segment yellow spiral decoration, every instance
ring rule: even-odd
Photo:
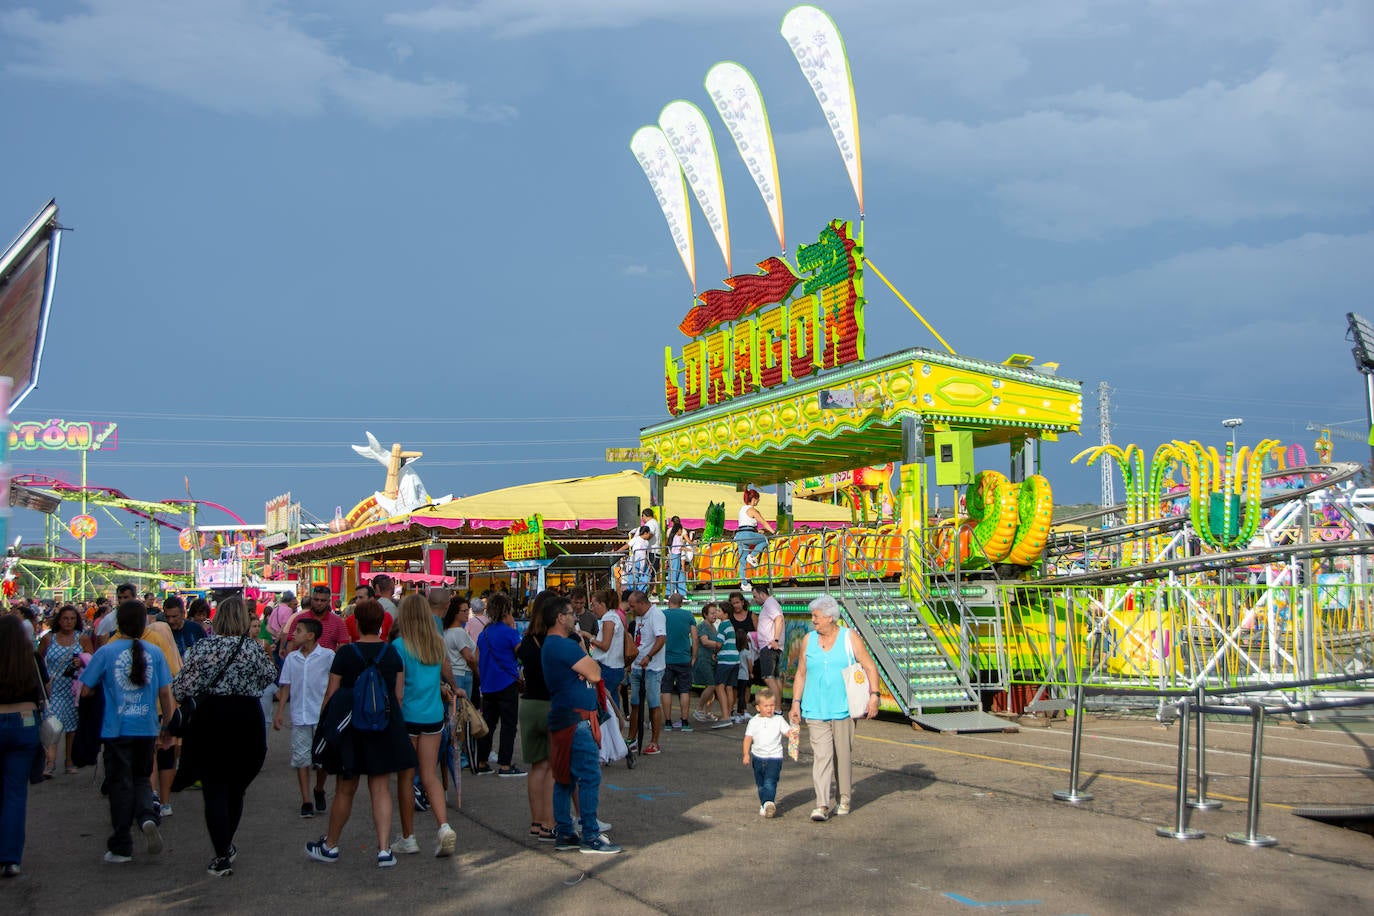
[[[1011,548],[1006,557],[1006,562],[1018,565],[1028,566],[1038,561],[1043,553],[1050,534],[1054,507],[1052,489],[1048,480],[1040,475],[1033,475],[1018,486],[1018,523]]]
[[[996,471],[982,471],[977,474],[967,498],[967,507],[970,518],[975,522],[975,544],[990,563],[1002,562],[1010,551],[1019,521],[1016,490],[1004,475]]]

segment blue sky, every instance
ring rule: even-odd
[[[349,451],[366,430],[426,453],[417,467],[433,495],[605,471],[604,447],[636,444],[638,428],[663,418],[662,357],[692,292],[628,140],[671,99],[688,98],[708,110],[721,152],[737,271],[775,251],[769,217],[701,88],[706,69],[727,58],[749,66],[761,86],[775,133],[789,242],[810,241],[829,218],[857,216],[847,176],[810,91],[777,29],[788,2],[597,0],[314,0],[7,0],[0,8],[0,118],[6,126],[0,231],[15,232],[51,196],[68,226],[42,379],[15,419],[102,419],[121,423],[120,451],[92,456],[91,480],[151,500],[193,493],[260,519],[265,498],[289,490],[323,518],[379,488],[382,470]],[[836,0],[827,4],[847,43],[857,91],[864,159],[867,253],[961,353],[992,360],[1027,352],[1085,383],[1085,435],[1046,448],[1045,467],[1061,502],[1096,500],[1099,474],[1067,459],[1097,439],[1095,387],[1114,385],[1115,442],[1223,441],[1222,417],[1245,417],[1239,440],[1313,441],[1305,423],[1361,419],[1364,391],[1343,338],[1346,311],[1374,312],[1374,169],[1374,8],[1362,1],[1233,2]],[[876,280],[868,284],[869,354],[937,343]],[[706,289],[725,269],[700,213],[696,214],[698,278]],[[77,474],[74,459],[16,457],[16,469]],[[1364,445],[1338,441],[1337,458],[1368,460]],[[36,537],[37,516],[17,511],[14,530]],[[105,524],[96,546],[130,542]],[[980,455],[980,466],[1002,467],[1003,455]]]

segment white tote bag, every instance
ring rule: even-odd
[[[871,685],[867,675],[862,666],[856,661],[850,641],[852,629],[845,627],[840,630],[845,643],[847,659],[849,663],[842,671],[850,717],[854,719],[865,718],[871,690],[877,690],[876,685]]]
[[[606,702],[606,711],[612,716],[601,728],[600,760],[603,765],[624,759],[627,755],[628,751],[626,743],[620,732],[613,699],[608,696]]]

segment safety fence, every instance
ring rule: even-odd
[[[1077,805],[1094,800],[1094,796],[1080,787],[1082,740],[1085,724],[1085,701],[1088,696],[1151,697],[1175,699],[1179,725],[1174,823],[1156,828],[1157,836],[1182,840],[1201,839],[1206,833],[1188,824],[1188,810],[1210,811],[1222,808],[1222,802],[1209,797],[1206,757],[1206,715],[1247,716],[1252,722],[1246,831],[1227,833],[1227,841],[1252,847],[1276,846],[1278,839],[1259,832],[1262,783],[1263,741],[1265,718],[1272,715],[1292,715],[1374,705],[1374,694],[1299,702],[1267,703],[1256,696],[1245,696],[1242,706],[1222,704],[1219,700],[1251,694],[1272,694],[1280,690],[1352,687],[1363,681],[1374,680],[1374,672],[1330,678],[1314,678],[1280,684],[1268,683],[1210,690],[1200,685],[1195,691],[1178,690],[1118,689],[1075,685],[1068,789],[1053,792],[1053,799]],[[1196,740],[1195,792],[1190,799],[1188,792],[1190,740]]]
[[[1006,637],[1016,682],[1046,685],[1067,696],[1075,683],[1106,683],[1154,690],[1214,688],[1261,682],[1274,684],[1374,670],[1374,585],[1342,584],[1265,586],[1197,584],[1176,579],[1108,586],[1066,586],[1019,583],[999,585]]]
[[[998,579],[995,566],[972,571],[956,569],[933,540],[909,535],[889,525],[775,535],[745,572],[748,580],[859,597],[884,593],[908,601],[966,678],[988,692],[1015,687],[1066,701],[1076,683],[1099,684],[1144,690],[1215,688],[1264,682],[1274,684],[1374,670],[1374,587],[1365,556],[1343,557],[1344,572],[1301,560],[1253,569],[1217,569],[1204,574],[1174,575],[1121,584],[1064,584],[1054,580]],[[739,547],[730,539],[695,545],[690,562],[667,554],[659,558],[647,583],[652,591],[721,594],[739,586]]]

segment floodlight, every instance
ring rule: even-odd
[[[1351,350],[1359,372],[1369,375],[1374,372],[1374,326],[1362,316],[1353,312],[1347,314],[1348,328],[1346,337],[1357,345]]]

